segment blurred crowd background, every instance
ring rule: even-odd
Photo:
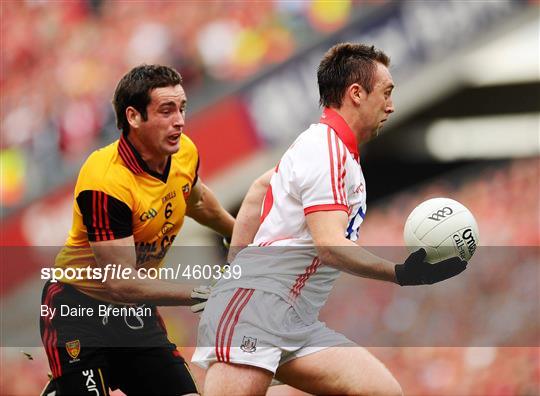
[[[116,129],[110,101],[119,78],[132,67],[140,63],[161,63],[173,66],[182,73],[185,88],[190,97],[216,84],[229,85],[239,82],[274,64],[284,62],[298,49],[324,34],[342,27],[361,6],[369,6],[369,1],[260,2],[196,1],[177,2],[173,1],[16,1],[2,1],[2,73],[0,82],[2,91],[2,186],[0,191],[3,209],[16,207],[65,181],[91,149],[97,146],[102,138],[109,139]]]
[[[117,81],[130,67],[142,63],[162,63],[174,66],[182,73],[189,102],[186,134],[193,138],[201,153],[201,175],[231,212],[237,210],[251,180],[273,165],[295,136],[318,118],[315,70],[322,54],[334,43],[347,40],[374,43],[392,56],[396,112],[378,140],[362,148],[361,160],[367,183],[368,213],[360,235],[362,243],[380,254],[398,259],[404,256],[402,229],[409,212],[422,200],[443,195],[460,201],[474,213],[480,228],[480,246],[467,271],[461,277],[437,287],[404,289],[343,275],[338,282],[322,317],[329,325],[370,348],[394,373],[407,395],[540,395],[540,60],[540,30],[539,3],[533,0],[461,1],[386,1],[382,0],[296,1],[69,1],[15,0],[1,2],[0,141],[1,246],[60,246],[64,241],[71,222],[72,190],[78,168],[92,150],[119,137],[110,103]],[[0,395],[36,395],[46,381],[47,360],[38,343],[16,347],[15,337],[26,332],[36,339],[40,283],[23,262],[14,266],[3,266],[0,287],[2,312],[16,313],[16,323],[2,323],[0,358]],[[198,316],[183,308],[162,309],[169,333],[187,359],[192,355]],[[178,241],[180,245],[216,245],[220,239],[188,221]],[[279,385],[268,392],[274,395],[301,394],[293,389]],[[192,368],[200,383],[205,372]],[[21,348],[33,355],[32,361],[20,353]]]

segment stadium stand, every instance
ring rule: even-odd
[[[98,1],[52,2],[16,1],[3,2],[1,34],[10,39],[2,41],[2,73],[0,80],[2,91],[2,124],[1,154],[3,166],[2,209],[17,207],[73,176],[74,169],[87,155],[89,148],[96,147],[100,139],[110,139],[115,127],[110,102],[116,81],[129,67],[142,62],[162,62],[181,70],[189,97],[197,96],[197,91],[222,82],[229,84],[246,79],[268,66],[280,63],[289,58],[295,50],[326,33],[339,29],[354,15],[353,11],[372,2],[346,0],[336,5],[323,2],[306,3],[260,2],[255,6],[248,2],[211,2],[205,5],[203,13],[198,2],[175,3],[167,1],[130,3]]]

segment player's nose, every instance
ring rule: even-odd
[[[394,105],[392,99],[389,99],[387,103],[386,110],[385,108],[386,113],[390,114],[394,112],[395,110]]]
[[[183,128],[185,124],[185,118],[182,113],[181,111],[177,111],[173,120],[173,126],[177,129]]]

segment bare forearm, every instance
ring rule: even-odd
[[[121,240],[102,241],[98,243],[91,243],[96,262],[102,269],[104,285],[111,299],[123,303],[147,303],[157,305],[191,305],[196,302],[190,298],[192,287],[156,279],[149,279],[143,269],[136,270],[136,253],[132,236]],[[108,270],[114,264],[120,270],[114,274]]]
[[[192,305],[196,302],[190,297],[193,287],[188,285],[183,285],[156,279],[138,279],[117,280],[106,282],[107,289],[112,298],[116,301],[124,303],[145,303],[164,306]]]
[[[232,235],[235,220],[221,205],[212,191],[205,186],[203,186],[203,193],[199,201],[195,204],[189,207],[186,214],[200,224],[208,227],[220,234],[226,237],[231,237]]]
[[[260,225],[260,214],[263,201],[273,172],[273,169],[264,174],[253,183],[247,193],[239,211],[236,219],[231,242],[231,246],[229,251],[228,262],[232,261],[238,252],[251,243],[252,243]]]
[[[357,276],[396,283],[395,272],[395,264],[371,253],[367,250],[347,240],[343,240],[347,242],[340,243],[341,246],[327,246],[318,248],[320,260],[326,264]]]
[[[348,219],[346,211],[319,211],[307,215],[306,220],[314,241],[319,257],[323,263],[358,276],[392,282],[396,283],[395,272],[395,265],[391,262],[375,255],[357,245],[343,236],[347,226]]]

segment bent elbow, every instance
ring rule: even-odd
[[[318,256],[319,259],[324,263],[331,266],[334,266],[335,256],[333,253],[333,251],[330,246],[324,245],[317,245],[316,248]]]

